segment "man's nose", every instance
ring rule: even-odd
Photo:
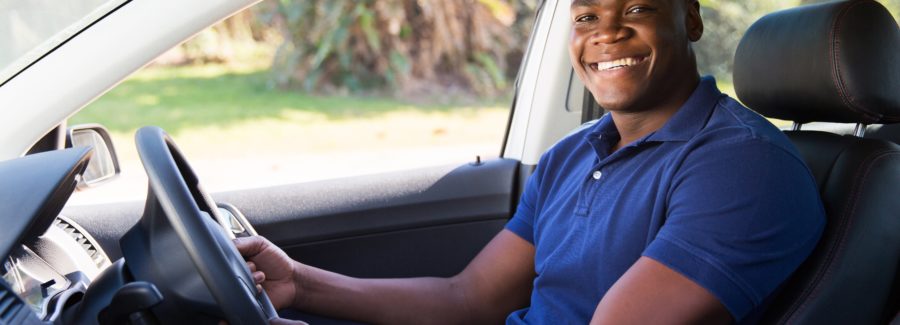
[[[601,18],[597,27],[591,37],[590,41],[591,45],[609,44],[615,43],[624,39],[627,38],[630,33],[629,29],[623,25],[618,17],[612,16],[606,16]]]

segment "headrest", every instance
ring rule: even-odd
[[[746,105],[764,116],[803,123],[814,121],[869,124],[900,122],[900,30],[895,20],[881,4],[872,0],[852,0],[804,6],[777,12],[762,17],[749,28],[737,48],[734,64],[734,86],[739,99]]]

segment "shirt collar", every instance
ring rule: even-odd
[[[705,124],[712,111],[723,94],[717,88],[715,79],[709,75],[702,78],[690,97],[666,123],[662,128],[630,144],[635,145],[649,141],[687,141],[697,133]],[[610,115],[605,113],[585,136],[588,141],[601,156],[608,155],[611,148],[620,138],[619,133]]]
[[[647,136],[644,141],[687,141],[703,128],[716,105],[723,94],[717,88],[715,79],[709,75],[701,79],[697,87],[689,98],[667,122],[663,126],[663,127]]]
[[[585,136],[586,140],[593,148],[599,157],[605,157],[609,155],[612,147],[617,143],[620,137],[617,129],[610,115],[606,112]]]

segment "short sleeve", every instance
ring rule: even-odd
[[[730,312],[736,321],[740,321],[761,304],[799,265],[808,255],[817,242],[824,226],[824,211],[812,176],[805,164],[792,152],[760,139],[751,138],[747,140],[696,147],[683,161],[674,176],[668,195],[668,207],[666,219],[660,230],[643,254],[684,275],[716,296]]]
[[[530,243],[534,244],[534,221],[537,213],[536,208],[540,194],[540,184],[543,177],[543,173],[546,157],[546,153],[541,159],[532,175],[528,178],[525,188],[517,206],[516,212],[504,228],[509,230]]]

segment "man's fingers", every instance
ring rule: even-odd
[[[243,257],[251,257],[256,255],[263,251],[263,250],[266,245],[266,241],[263,237],[257,236],[252,236],[248,237],[241,237],[233,239],[233,243],[237,249]]]
[[[263,289],[263,288],[260,284],[256,284],[257,293],[260,294],[262,293]]]
[[[310,325],[307,323],[302,321],[296,320],[291,320],[280,318],[274,318],[269,320],[269,324],[272,325]],[[228,325],[228,323],[223,320],[219,321],[219,325]]]
[[[253,272],[252,275],[254,280],[257,284],[261,283],[265,281],[265,275],[264,273],[260,271],[255,271],[257,272]]]
[[[302,321],[294,320],[289,320],[281,318],[275,318],[270,320],[270,325],[308,325],[308,324]]]
[[[257,271],[257,268],[255,263],[251,261],[248,261],[246,262],[248,267],[251,272],[252,273]]]

